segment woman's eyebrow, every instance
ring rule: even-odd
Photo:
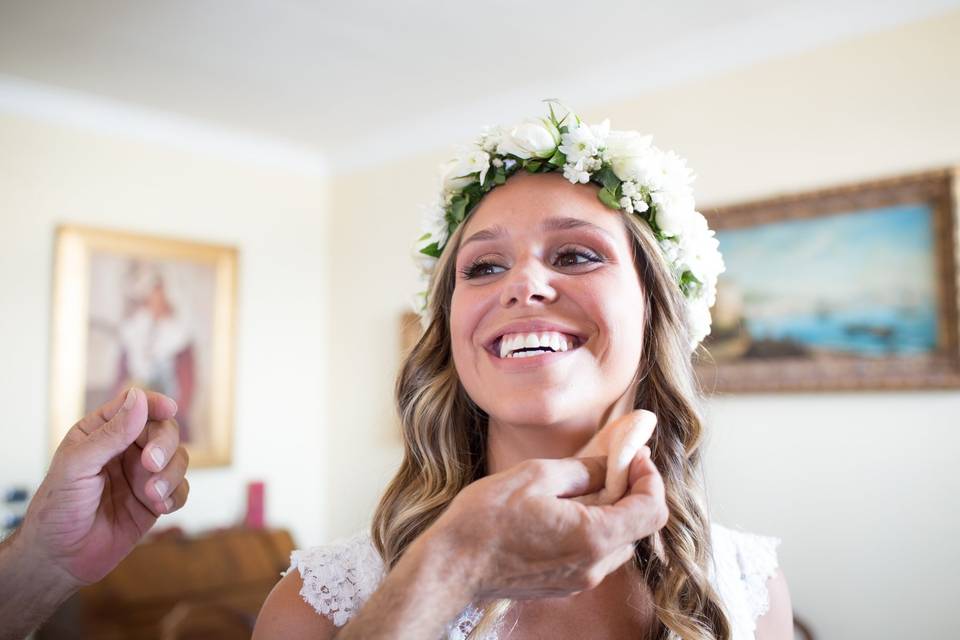
[[[461,249],[469,243],[477,241],[484,241],[498,239],[506,234],[505,230],[502,226],[496,225],[491,227],[478,231],[462,242],[460,246]]]
[[[545,220],[541,227],[546,231],[569,230],[571,229],[584,228],[599,232],[612,239],[610,232],[603,228],[580,218],[568,217],[553,217]]]
[[[541,228],[545,231],[556,231],[583,228],[589,229],[600,233],[611,239],[613,238],[609,231],[599,226],[579,218],[569,217],[552,217],[547,219],[542,223]],[[491,227],[478,231],[462,242],[460,246],[461,249],[471,242],[495,240],[500,238],[507,234],[506,230],[500,225],[496,225]]]

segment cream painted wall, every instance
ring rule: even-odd
[[[325,333],[325,216],[327,192],[323,174],[267,167],[249,160],[237,162],[220,155],[54,124],[18,116],[0,115],[0,366],[0,404],[5,412],[0,428],[0,488],[16,482],[36,486],[48,462],[47,413],[50,309],[54,229],[64,222],[229,244],[239,248],[238,338],[236,345],[236,428],[233,465],[226,468],[190,470],[192,492],[187,507],[163,521],[193,530],[230,525],[243,515],[246,481],[259,479],[267,482],[267,518],[271,524],[290,527],[298,541],[314,540],[325,535],[324,498],[327,488],[317,468],[322,449],[327,382],[322,340]]]
[[[708,485],[715,518],[726,524],[782,537],[781,562],[790,583],[797,611],[810,620],[822,638],[942,638],[954,635],[953,597],[960,589],[959,517],[956,502],[960,481],[952,460],[960,444],[960,392],[731,396],[709,401]],[[960,11],[936,19],[630,100],[581,111],[589,121],[611,116],[615,128],[636,128],[656,134],[656,144],[682,152],[698,173],[699,202],[714,204],[957,163],[960,159]],[[400,457],[391,401],[398,346],[397,320],[417,282],[406,252],[418,229],[419,205],[432,196],[436,165],[449,154],[441,150],[336,178],[331,185],[332,211],[327,237],[333,239],[329,355],[332,362],[327,467],[331,491],[327,505],[331,534],[346,534],[365,523]]]

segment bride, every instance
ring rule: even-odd
[[[426,331],[403,364],[396,390],[406,450],[400,468],[382,496],[370,531],[333,544],[294,552],[291,569],[274,589],[260,613],[253,638],[581,638],[792,639],[790,594],[776,560],[776,539],[731,530],[711,522],[702,496],[701,451],[704,427],[690,353],[709,332],[710,312],[723,262],[704,217],[694,210],[689,171],[679,156],[656,149],[648,137],[583,123],[571,112],[560,117],[551,104],[549,116],[487,131],[449,167],[420,250],[429,285],[424,304]]]

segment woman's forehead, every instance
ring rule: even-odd
[[[466,220],[461,239],[461,247],[473,239],[491,239],[496,236],[507,235],[514,230],[525,230],[546,232],[580,228],[597,230],[616,237],[623,237],[624,231],[618,213],[604,205],[597,197],[598,188],[593,185],[573,184],[557,174],[515,175],[505,184],[489,192]]]

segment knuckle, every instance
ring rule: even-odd
[[[531,481],[535,483],[545,480],[548,474],[548,466],[545,460],[538,459],[528,459],[521,464],[524,473],[529,479]]]
[[[669,510],[665,502],[660,502],[657,506],[654,521],[658,530],[666,526],[669,520]]]
[[[580,533],[582,545],[585,555],[589,562],[593,563],[598,562],[607,554],[606,542],[603,535],[594,527],[587,524],[583,524]]]

